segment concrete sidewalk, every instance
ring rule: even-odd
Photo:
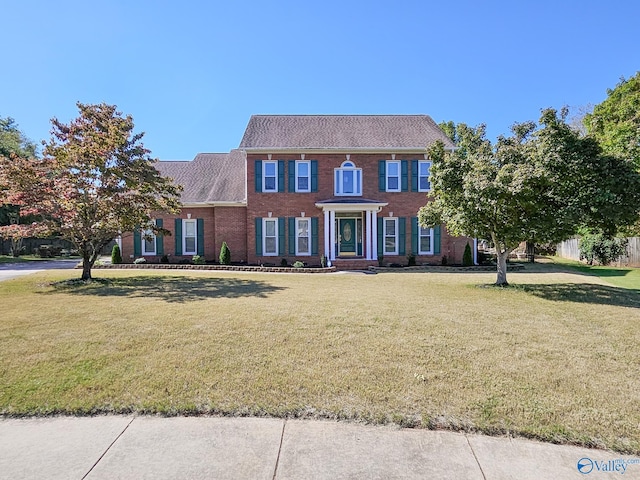
[[[640,478],[640,460],[604,451],[547,444],[533,441],[446,432],[360,425],[340,422],[251,418],[197,417],[98,416],[94,417],[60,417],[36,419],[0,419],[0,478],[6,479],[274,479],[537,479],[620,478],[624,466],[624,478]]]
[[[49,261],[45,260],[16,263],[12,263],[0,264],[0,281],[6,280],[47,270],[60,269],[73,269],[78,263],[78,259],[62,259]]]

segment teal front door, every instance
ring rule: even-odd
[[[339,219],[339,233],[340,237],[339,242],[339,255],[347,256],[356,255],[356,220],[351,218],[346,218],[342,219]]]

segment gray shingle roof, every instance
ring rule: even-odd
[[[446,147],[453,147],[452,142],[428,115],[252,115],[239,147],[243,149],[415,149],[423,149],[437,140],[442,140]]]
[[[161,161],[156,163],[156,168],[165,176],[172,178],[176,184],[182,185],[183,189],[181,200],[182,204],[195,203],[238,202],[245,202],[245,153],[239,150],[233,150],[229,153],[200,153],[191,161]]]

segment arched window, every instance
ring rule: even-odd
[[[339,168],[334,169],[334,190],[336,196],[362,196],[362,169],[356,167],[352,161],[344,161]]]

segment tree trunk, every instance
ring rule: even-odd
[[[84,254],[86,255],[83,255],[83,264],[82,268],[83,268],[81,280],[85,281],[90,280],[91,280],[92,276],[91,275],[91,271],[93,263],[91,261],[88,255]]]
[[[503,252],[496,248],[497,262],[497,279],[495,285],[500,286],[508,286],[507,277],[507,261],[509,254],[509,250]]]

